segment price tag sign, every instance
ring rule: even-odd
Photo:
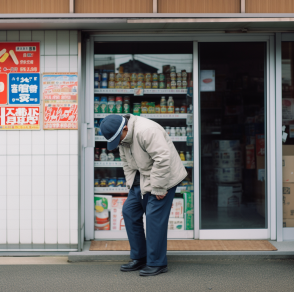
[[[134,96],[143,96],[144,94],[144,89],[140,88],[135,88],[134,91]]]

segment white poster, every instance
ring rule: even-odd
[[[208,92],[215,91],[215,70],[201,70],[200,73],[200,91],[204,91]]]

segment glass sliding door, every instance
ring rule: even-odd
[[[224,42],[220,43],[206,42],[199,42],[198,50],[199,58],[199,123],[200,189],[199,200],[200,204],[199,225],[200,230],[225,230],[264,229],[268,228],[266,179],[267,175],[266,163],[267,151],[266,139],[267,75],[267,42]]]

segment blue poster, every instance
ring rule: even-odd
[[[19,104],[23,105],[34,104],[40,104],[40,73],[9,73],[9,104]]]

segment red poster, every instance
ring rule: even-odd
[[[7,104],[7,74],[3,73],[0,73],[0,104]]]
[[[8,73],[15,72],[19,72],[23,73],[28,72],[40,72],[40,42],[0,42],[0,72]]]
[[[0,130],[39,130],[40,128],[40,108],[38,107],[0,107]]]
[[[44,123],[43,128],[46,129],[78,129],[78,104],[76,103],[44,103]]]

